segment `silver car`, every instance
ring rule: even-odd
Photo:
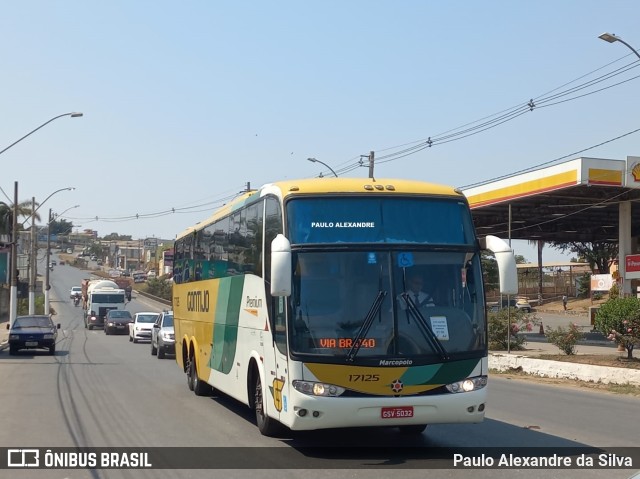
[[[175,355],[175,338],[173,318],[173,311],[166,311],[161,313],[153,325],[151,339],[151,355],[157,355],[157,359],[162,359],[168,354]]]

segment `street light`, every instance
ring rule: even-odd
[[[61,217],[65,213],[71,209],[77,208],[81,205],[76,205],[68,208],[58,215],[52,218],[52,211],[53,210],[49,209],[49,213],[47,227],[47,237],[46,260],[45,287],[44,290],[44,314],[49,314],[50,308],[49,292],[50,288],[49,266],[50,262],[50,225],[54,220],[56,218]]]
[[[624,255],[631,253],[630,243],[626,243],[626,240],[622,241],[624,237],[621,224],[619,234],[619,248],[618,252],[619,266],[619,272],[624,276],[626,272],[626,268],[624,259]],[[627,47],[640,59],[640,54],[629,44],[615,35],[606,32],[598,36],[599,38],[610,43],[619,42],[623,44]],[[631,281],[623,281],[621,294],[630,294]],[[630,211],[631,205],[629,201],[625,201],[619,205],[619,213],[621,216],[628,207]],[[624,234],[629,238],[629,232],[628,231]]]
[[[75,187],[66,187],[57,190],[50,194],[45,200],[41,202],[36,209],[32,211],[32,225],[34,221],[34,216],[38,209],[49,199],[56,194],[62,191],[71,191],[75,190]]]
[[[35,299],[36,285],[37,267],[36,263],[37,259],[37,240],[35,226],[35,215],[38,209],[49,199],[56,194],[62,191],[70,191],[76,189],[73,187],[67,187],[56,190],[43,200],[36,209],[35,204],[35,198],[32,198],[31,230],[31,238],[32,242],[31,247],[31,259],[29,297],[29,314],[31,315],[35,314]],[[49,266],[47,262],[46,269],[48,275]]]
[[[626,46],[640,59],[640,54],[629,44],[614,34],[606,33],[606,32],[600,35],[599,34],[599,38],[610,43],[613,43],[617,41],[625,45]]]
[[[17,315],[17,287],[18,283],[17,266],[17,224],[18,202],[18,181],[14,182],[14,210],[12,226],[11,270],[10,312],[10,325],[12,325]],[[57,119],[65,116],[69,116],[73,118],[78,117],[82,117],[84,113],[78,112],[70,112],[53,117],[49,120],[0,151],[0,155],[16,144],[29,136],[51,122]]]
[[[314,158],[307,158],[308,161],[316,163],[316,162],[321,164],[328,168],[335,176],[335,177],[339,177],[338,176],[336,173],[330,166],[323,162]]]
[[[69,116],[73,118],[78,117],[82,117],[84,113],[78,112],[71,112],[56,116],[52,118],[38,127],[28,133],[27,134],[8,146],[1,151],[0,150],[0,154],[4,153],[4,152],[29,136],[40,129],[53,121],[57,119],[65,116]]]

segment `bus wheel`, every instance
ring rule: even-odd
[[[422,434],[427,427],[427,425],[408,425],[406,426],[399,426],[398,428],[401,434],[413,435],[417,435]]]
[[[192,358],[190,359],[189,360],[188,365],[186,369],[187,379],[187,383],[190,390],[193,391],[194,389],[193,372],[194,374],[195,368],[194,359]]]
[[[255,388],[254,405],[256,417],[256,423],[258,428],[262,435],[269,436],[273,436],[277,434],[279,430],[279,422],[267,416],[264,410],[264,404],[263,391],[259,374],[256,371],[256,381]]]
[[[193,359],[190,364],[190,375],[192,387],[190,385],[190,389],[192,389],[197,396],[206,396],[211,395],[212,389],[206,382],[199,380],[195,363],[195,359]]]

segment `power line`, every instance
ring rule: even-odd
[[[377,163],[384,163],[397,160],[416,153],[430,147],[463,139],[501,125],[537,108],[547,107],[582,98],[602,91],[638,78],[637,76],[619,82],[584,94],[574,95],[579,91],[589,88],[618,76],[640,66],[639,60],[635,60],[631,63],[604,74],[596,78],[551,95],[552,93],[611,65],[613,62],[594,70],[542,95],[533,98],[527,102],[485,117],[427,138],[384,149],[377,151],[387,151],[399,148],[404,149],[378,157]],[[361,162],[352,164],[344,168],[342,172],[351,171],[362,166]],[[557,102],[552,101],[573,94],[573,97]],[[406,149],[406,145],[413,145]]]

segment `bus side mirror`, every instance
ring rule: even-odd
[[[480,239],[480,245],[482,249],[488,250],[494,253],[498,267],[500,287],[500,294],[505,295],[513,295],[518,293],[517,268],[513,251],[505,241],[495,236],[488,235],[484,238]]]
[[[284,235],[278,234],[271,243],[271,280],[270,291],[272,296],[277,297],[286,297],[291,295],[291,279],[292,269],[291,248],[290,243]]]

